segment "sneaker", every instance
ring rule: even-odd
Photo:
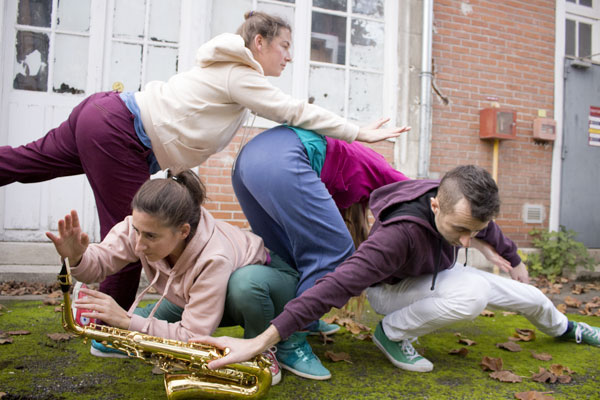
[[[85,313],[92,311],[87,309],[75,308],[73,300],[71,307],[73,315],[75,322],[81,326],[87,326],[91,323],[97,323],[96,318],[85,317],[80,314]],[[78,300],[86,296],[84,293],[79,290],[82,288],[87,288],[87,286],[81,282],[77,282],[74,286],[72,298],[74,300]]]
[[[110,358],[128,358],[127,354],[119,350],[108,347],[97,341],[93,339],[91,342],[90,353],[95,356],[99,357]]]
[[[376,345],[396,367],[409,371],[424,372],[428,372],[433,370],[433,365],[430,361],[418,354],[412,345],[410,340],[407,339],[397,342],[390,340],[386,335],[383,329],[381,321],[379,322],[372,339]]]
[[[272,376],[272,380],[271,385],[273,386],[279,383],[281,380],[282,375],[279,364],[274,353],[277,351],[277,347],[272,347],[261,354],[272,363],[269,368],[271,372]]]
[[[578,344],[583,342],[587,344],[600,347],[600,328],[594,327],[582,322],[573,322],[574,328],[563,336],[568,339],[574,339]]]
[[[313,352],[311,347],[306,340],[308,332],[296,332],[285,341],[280,342],[277,347],[277,358],[282,368],[287,370],[301,377],[316,380],[326,380],[331,378],[331,374],[329,370],[324,367],[319,359]]]
[[[320,335],[321,333],[325,335],[330,335],[340,330],[340,326],[336,324],[329,324],[322,320],[318,320],[318,322],[317,326],[312,329],[309,329],[309,335]]]

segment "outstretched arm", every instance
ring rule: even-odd
[[[475,248],[481,252],[490,262],[506,272],[509,273],[512,279],[525,283],[529,282],[528,272],[524,263],[520,262],[516,267],[512,267],[510,262],[498,254],[498,252],[488,243],[480,239],[472,238],[471,241],[471,247]]]
[[[87,234],[81,230],[77,212],[73,210],[58,222],[58,237],[50,232],[46,232],[46,236],[53,242],[57,251],[63,259],[68,258],[71,266],[76,266],[80,261],[89,244],[89,238]]]
[[[280,340],[280,336],[275,326],[270,325],[268,329],[258,336],[251,339],[241,339],[224,336],[220,337],[202,336],[190,339],[190,342],[197,342],[212,345],[222,349],[228,348],[230,351],[225,357],[209,362],[208,367],[213,370],[220,368],[226,365],[246,361],[259,354],[278,343]]]
[[[401,134],[410,130],[412,128],[408,126],[384,128],[382,126],[388,122],[389,122],[390,118],[382,118],[366,126],[360,128],[358,134],[356,138],[357,141],[372,143],[391,138],[397,137]]]

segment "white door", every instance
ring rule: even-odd
[[[187,0],[6,0],[1,14],[3,27],[0,69],[1,82],[0,145],[17,146],[37,139],[66,119],[72,108],[88,95],[100,91],[120,87],[127,91],[137,91],[149,80],[166,80],[180,68],[189,66],[190,50],[198,44],[179,32],[189,28],[191,20],[198,17],[199,9]],[[93,194],[84,175],[60,178],[41,183],[27,184],[15,183],[0,189],[0,241],[42,241],[46,231],[56,229],[57,221],[72,209],[77,209],[82,218],[83,227],[93,240],[99,240],[99,230]]]

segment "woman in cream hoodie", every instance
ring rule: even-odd
[[[291,268],[271,259],[258,236],[213,218],[201,205],[205,190],[198,176],[188,169],[179,174],[162,179],[148,180],[135,195],[132,203],[133,213],[114,227],[101,243],[89,244],[88,236],[81,230],[77,214],[74,210],[58,223],[58,236],[47,232],[61,257],[69,259],[72,275],[80,281],[88,283],[98,282],[135,261],[140,261],[151,284],[136,299],[129,311],[125,310],[106,294],[86,288],[79,289],[85,295],[74,301],[74,307],[85,310],[83,317],[98,319],[111,326],[162,337],[184,341],[197,334],[211,335],[222,321],[228,325],[240,324],[253,331],[249,338],[258,335],[275,315],[254,316],[254,321],[234,321],[225,310],[227,287],[230,275],[237,269],[252,264],[271,265],[267,270],[278,283],[273,289],[284,291],[286,296],[295,290],[297,276]],[[136,308],[138,303],[151,286],[162,296],[156,303],[143,308]],[[107,348],[98,343],[92,343],[92,354],[103,356]],[[246,306],[243,304],[228,304],[229,309]]]
[[[110,92],[97,93],[87,98],[74,109],[67,120],[37,141],[18,147],[0,146],[0,186],[16,182],[28,183],[44,181],[58,177],[85,173],[93,189],[99,216],[101,238],[105,237],[113,226],[131,213],[130,202],[138,188],[158,169],[194,167],[201,164],[211,155],[221,150],[228,144],[244,122],[249,110],[280,123],[286,123],[350,142],[354,140],[375,141],[396,136],[409,128],[380,128],[387,120],[378,121],[369,127],[361,128],[326,110],[302,100],[294,99],[269,83],[267,76],[279,76],[291,58],[291,27],[280,18],[259,12],[249,12],[237,34],[222,34],[204,44],[198,51],[195,65],[192,69],[175,75],[166,82],[150,81],[142,91],[122,93]],[[128,308],[135,298],[141,266],[134,263],[101,283],[100,291],[109,294],[124,308]]]

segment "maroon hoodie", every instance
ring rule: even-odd
[[[367,240],[362,243],[353,255],[348,258],[332,272],[319,279],[314,286],[287,304],[283,312],[271,322],[277,329],[282,339],[286,339],[290,335],[310,322],[319,318],[333,307],[342,307],[351,297],[359,295],[367,288],[382,282],[393,284],[404,278],[430,274],[434,276],[440,271],[451,268],[455,262],[458,248],[451,245],[440,235],[435,226],[430,223],[431,216],[399,215],[382,221],[381,214],[385,211],[416,199],[439,186],[439,181],[423,180],[407,180],[383,186],[371,194],[370,207],[375,217],[375,222]],[[476,237],[487,242],[514,267],[522,261],[517,253],[517,247],[511,240],[504,236],[496,223],[492,221]]]

